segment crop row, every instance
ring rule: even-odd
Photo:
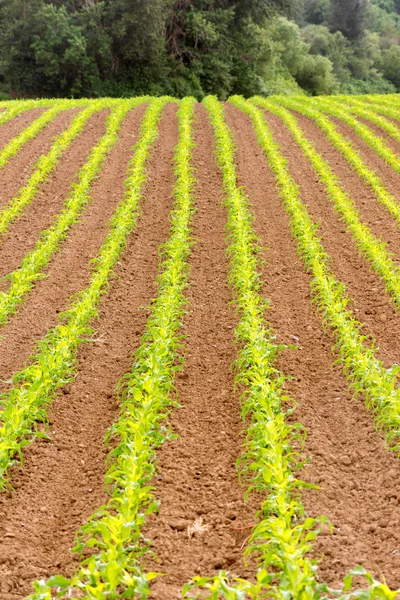
[[[376,112],[371,106],[369,106],[362,102],[349,98],[345,101],[341,100],[331,99],[331,102],[344,108],[352,114],[356,116],[372,123],[384,131],[396,141],[400,141],[400,131],[398,127],[389,120]],[[319,108],[319,104],[315,105]]]
[[[393,104],[388,105],[384,103],[380,102],[377,104],[370,102],[364,97],[356,97],[338,96],[337,99],[341,104],[342,106],[357,107],[362,108],[366,110],[370,113],[375,115],[379,118],[380,113],[386,117],[396,120],[400,119],[400,113],[398,107],[397,111]]]
[[[313,275],[312,286],[317,304],[327,325],[332,328],[335,334],[343,368],[353,383],[354,390],[365,394],[367,404],[375,413],[377,425],[384,432],[393,449],[400,450],[400,391],[397,384],[398,366],[386,370],[376,356],[374,345],[365,345],[365,339],[360,333],[360,325],[347,307],[349,299],[342,283],[337,280],[329,270],[329,258],[325,251],[317,234],[317,229],[299,195],[299,191],[286,166],[285,160],[269,129],[261,111],[250,103],[243,104],[242,100],[233,98],[233,102],[238,105],[249,114],[253,122],[259,142],[264,151],[275,174],[285,209],[289,215],[292,232],[297,241],[299,252],[304,261],[308,271]]]
[[[252,228],[252,219],[247,198],[237,182],[234,144],[224,117],[223,107],[214,97],[207,97],[204,102],[214,129],[218,162],[222,177],[227,212],[230,267],[229,281],[232,288],[239,319],[235,334],[241,348],[235,365],[236,375],[235,382],[242,390],[242,418],[250,424],[247,430],[244,451],[240,461],[243,476],[249,480],[249,490],[257,489],[264,497],[259,515],[260,521],[253,530],[246,553],[256,555],[259,566],[255,583],[239,579],[230,584],[224,571],[214,578],[198,577],[184,591],[190,591],[194,585],[208,590],[212,598],[249,598],[273,597],[301,598],[306,590],[316,588],[314,563],[309,557],[310,547],[309,542],[316,534],[317,520],[304,518],[304,510],[297,491],[306,484],[293,477],[293,471],[300,459],[291,446],[299,434],[298,427],[287,422],[285,417],[293,411],[282,408],[289,399],[284,389],[285,377],[275,366],[275,360],[280,348],[276,343],[274,332],[268,328],[264,314],[268,304],[260,296],[260,275],[258,267],[258,243]]]
[[[347,139],[337,131],[336,127],[329,118],[322,114],[311,106],[299,101],[285,98],[279,98],[279,104],[286,107],[294,110],[312,119],[315,123],[325,134],[334,147],[339,151],[354,170],[366,183],[374,192],[378,200],[388,211],[400,226],[400,208],[396,198],[388,192],[381,178],[371,169],[367,166],[358,153]]]
[[[294,115],[284,108],[270,101],[257,99],[255,102],[279,117],[292,134],[296,142],[312,165],[315,171],[327,190],[327,194],[335,209],[341,216],[356,242],[358,247],[371,263],[374,269],[384,282],[387,290],[392,297],[396,306],[400,306],[400,270],[394,261],[384,242],[374,236],[367,225],[361,221],[353,200],[347,195],[338,179],[335,175],[329,164],[316,150],[313,144],[305,136]]]
[[[56,597],[78,593],[80,597],[93,599],[142,598],[149,594],[149,583],[157,574],[143,572],[141,561],[146,545],[141,531],[145,516],[154,511],[157,505],[150,482],[155,470],[155,455],[157,448],[171,436],[166,421],[171,406],[176,405],[174,390],[175,373],[184,364],[180,355],[181,338],[180,329],[186,302],[184,291],[188,284],[188,258],[192,244],[191,225],[193,210],[192,196],[194,180],[191,163],[194,99],[186,98],[180,103],[178,114],[180,137],[175,153],[176,186],[174,190],[175,204],[170,216],[171,226],[169,237],[160,254],[163,258],[158,279],[158,295],[151,305],[151,313],[139,348],[135,353],[132,369],[121,382],[122,402],[120,416],[107,435],[118,441],[110,455],[111,466],[106,475],[107,488],[112,490],[108,505],[95,512],[78,534],[77,553],[90,547],[91,557],[83,560],[79,571],[69,580],[60,576],[52,577],[48,582],[40,581],[35,583],[36,593],[30,596],[31,600],[53,599],[52,588],[59,588]]]
[[[47,155],[42,155],[38,160],[34,171],[25,186],[20,189],[17,195],[8,202],[5,206],[0,209],[0,236],[4,235],[7,231],[10,224],[20,216],[27,205],[29,205],[38,193],[40,184],[44,182],[54,170],[65,152],[80,133],[91,116],[106,106],[104,101],[95,101],[76,116],[70,126],[56,138]]]
[[[378,425],[386,434],[393,447],[398,449],[400,417],[400,392],[397,388],[395,369],[386,371],[375,355],[373,348],[366,347],[359,332],[360,325],[352,316],[347,306],[349,300],[342,285],[329,270],[328,258],[317,235],[317,228],[310,217],[305,206],[300,200],[299,191],[288,170],[285,159],[269,128],[261,110],[253,104],[238,97],[234,97],[229,100],[251,118],[258,141],[274,174],[284,207],[289,216],[292,233],[297,242],[299,252],[307,269],[313,275],[312,286],[314,298],[326,324],[334,330],[342,364],[351,381],[356,392],[364,392],[368,406],[375,411]],[[363,593],[363,598],[394,598],[397,592],[393,592],[384,584],[379,584],[361,567],[352,572],[345,581],[344,591],[349,590],[353,573],[365,574],[370,585]],[[321,598],[329,590],[324,584],[314,584],[311,575],[308,583],[312,587],[305,587],[302,595],[286,597],[307,598]],[[358,591],[339,595],[342,598],[357,596]]]
[[[10,141],[0,152],[0,169],[4,167],[9,161],[26,143],[35,138],[42,129],[52,121],[62,112],[75,107],[69,100],[64,101],[60,101],[42,114],[35,120],[24,130],[12,139]]]
[[[89,284],[77,297],[60,317],[60,323],[50,331],[40,343],[38,352],[32,359],[31,364],[12,377],[10,390],[1,395],[2,407],[0,415],[2,423],[0,430],[0,485],[4,488],[6,470],[21,456],[21,449],[37,435],[37,422],[46,419],[46,406],[54,397],[58,389],[73,377],[77,349],[90,331],[88,326],[90,321],[97,313],[97,308],[101,295],[105,292],[109,278],[126,242],[127,237],[136,224],[138,214],[140,195],[145,176],[145,167],[149,152],[157,136],[157,123],[168,98],[160,98],[153,101],[147,110],[142,125],[140,138],[136,146],[130,169],[130,173],[126,183],[126,196],[117,207],[108,232],[98,254]]]
[[[397,172],[400,173],[400,159],[396,154],[385,142],[382,138],[376,135],[364,124],[357,119],[348,111],[342,108],[334,99],[328,98],[324,99],[313,100],[309,103],[314,108],[329,115],[337,118],[350,126],[365,143],[369,146],[388,164]],[[300,104],[304,104],[304,100],[300,100]]]
[[[42,272],[61,243],[66,237],[71,226],[76,222],[83,210],[91,199],[90,190],[93,182],[100,172],[108,154],[118,139],[118,132],[128,111],[144,102],[143,98],[124,101],[112,108],[111,112],[106,121],[106,133],[92,149],[87,161],[80,171],[78,182],[73,184],[72,189],[65,203],[64,207],[53,224],[46,230],[42,232],[39,239],[32,250],[25,255],[19,268],[7,276],[11,283],[6,292],[0,292],[0,325],[6,323],[9,315],[15,311],[17,306],[23,301],[24,297],[32,288],[36,280],[41,277]]]
[[[10,103],[9,102],[3,103],[0,107],[5,109],[0,115],[0,126],[10,121],[16,117],[26,112],[35,108],[46,108],[55,104],[56,103],[46,100],[23,100],[19,101],[14,101]]]

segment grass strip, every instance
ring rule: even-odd
[[[353,169],[365,182],[374,192],[378,200],[388,211],[400,226],[400,206],[394,196],[388,192],[381,178],[371,169],[367,166],[358,153],[347,139],[337,131],[336,127],[330,119],[310,106],[296,100],[281,97],[277,98],[275,97],[273,102],[298,112],[313,120],[318,127],[325,133],[328,139],[333,145],[343,156]]]
[[[31,364],[13,376],[10,389],[0,396],[2,408],[0,414],[1,423],[0,432],[0,487],[6,487],[6,472],[9,467],[22,459],[22,449],[38,435],[43,435],[37,429],[37,422],[46,420],[46,407],[55,397],[57,389],[73,379],[77,349],[90,332],[89,323],[97,314],[97,308],[102,294],[106,292],[109,278],[125,246],[127,237],[136,225],[142,187],[145,180],[145,169],[150,150],[158,135],[158,123],[163,109],[169,98],[164,97],[153,101],[146,111],[142,124],[140,139],[136,145],[126,185],[126,193],[124,198],[118,205],[111,222],[110,227],[96,259],[89,285],[77,295],[68,308],[60,317],[60,322],[56,327],[52,328],[38,346],[38,351],[32,358]]]
[[[396,153],[387,145],[382,137],[378,136],[371,131],[368,126],[362,123],[350,113],[343,109],[331,98],[325,99],[313,99],[307,103],[319,111],[339,119],[351,127],[364,142],[371,148],[396,172],[400,173],[400,159]],[[304,102],[300,98],[300,103]]]
[[[5,324],[10,314],[14,313],[18,305],[22,303],[25,296],[34,286],[36,280],[43,277],[42,271],[46,266],[62,241],[66,238],[71,227],[79,218],[82,212],[91,199],[90,192],[92,184],[99,174],[108,154],[118,139],[118,132],[128,111],[144,102],[145,98],[137,98],[133,100],[128,100],[114,106],[106,122],[106,133],[91,151],[87,161],[80,171],[78,183],[74,184],[62,210],[53,224],[43,232],[32,250],[25,255],[19,268],[12,272],[7,277],[11,282],[7,292],[0,292],[0,325]]]
[[[0,169],[6,165],[12,157],[16,155],[23,146],[29,141],[35,138],[42,129],[48,124],[55,119],[58,114],[69,109],[75,108],[74,103],[68,100],[59,102],[42,114],[25,129],[10,141],[0,152]]]
[[[106,101],[102,100],[92,102],[81,112],[76,116],[69,127],[57,137],[50,150],[47,155],[42,155],[36,163],[36,167],[25,186],[20,189],[17,196],[10,200],[10,202],[0,209],[0,236],[4,235],[8,229],[9,225],[21,215],[24,209],[34,198],[38,194],[40,184],[44,182],[54,170],[62,156],[81,132],[87,122],[93,114],[107,107]]]
[[[122,404],[119,418],[109,431],[108,438],[119,441],[109,455],[110,467],[106,475],[106,483],[111,492],[111,498],[106,506],[96,511],[80,531],[75,551],[80,552],[89,548],[93,554],[84,560],[75,576],[68,580],[58,575],[47,580],[34,582],[35,592],[29,600],[47,600],[66,596],[93,599],[145,598],[150,594],[149,583],[157,574],[142,572],[141,560],[148,547],[141,532],[145,517],[156,509],[157,505],[150,482],[154,474],[156,449],[171,436],[166,421],[170,408],[176,404],[174,389],[175,374],[183,363],[180,353],[181,343],[180,329],[186,303],[184,292],[188,284],[188,259],[192,243],[191,226],[193,211],[193,188],[194,180],[191,163],[192,146],[192,121],[195,101],[189,97],[181,101],[178,113],[180,137],[175,154],[176,187],[174,191],[175,205],[171,215],[170,235],[160,254],[163,258],[158,279],[158,294],[151,306],[151,313],[139,348],[135,354],[133,368],[122,381]]]
[[[377,427],[385,435],[392,450],[400,453],[400,391],[397,378],[400,368],[396,365],[389,369],[385,369],[382,363],[377,357],[372,338],[361,335],[360,330],[361,326],[348,308],[349,299],[344,286],[331,272],[329,266],[329,257],[325,251],[317,234],[318,228],[311,218],[306,207],[301,201],[298,188],[288,170],[285,159],[269,128],[261,110],[239,97],[233,97],[232,103],[249,115],[253,123],[258,140],[274,173],[282,200],[289,217],[291,230],[297,242],[299,253],[307,269],[314,276],[311,283],[315,302],[323,317],[324,323],[332,329],[336,338],[336,346],[340,355],[340,361],[355,393],[364,393],[367,407],[374,412]]]
[[[367,225],[361,221],[356,207],[352,199],[346,194],[328,162],[317,152],[313,143],[306,138],[294,115],[283,107],[267,100],[258,98],[253,101],[258,105],[279,117],[291,133],[296,143],[309,161],[320,179],[326,187],[327,194],[336,210],[341,216],[358,247],[370,262],[374,270],[384,281],[386,289],[391,296],[396,306],[400,307],[400,269],[393,260],[392,255],[387,249],[386,244],[372,233]]]

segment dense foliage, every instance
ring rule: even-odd
[[[112,96],[123,97],[142,94],[169,94],[179,97],[191,94],[199,99],[210,92],[224,99],[233,93],[246,95],[302,92],[314,94],[400,91],[400,0],[0,0],[0,84],[3,95],[14,97],[53,96],[57,97]]]

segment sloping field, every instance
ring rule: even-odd
[[[140,98],[125,100],[17,101],[0,103],[0,411],[0,600],[20,600],[149,598],[171,600],[181,597],[243,599],[396,598],[400,583],[400,175],[400,96],[339,97],[311,98],[300,97],[232,98],[227,102]]]

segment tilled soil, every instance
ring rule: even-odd
[[[308,514],[314,516],[322,514],[329,518],[333,526],[332,536],[327,530],[316,540],[314,555],[321,560],[320,579],[337,586],[348,571],[357,564],[363,564],[377,577],[385,574],[388,584],[399,587],[400,583],[400,466],[397,457],[387,450],[381,438],[375,431],[372,418],[366,411],[361,399],[354,400],[347,393],[348,385],[338,366],[333,364],[336,356],[330,351],[334,341],[328,333],[323,333],[320,317],[315,315],[310,295],[310,277],[305,274],[289,230],[288,219],[279,200],[273,178],[263,154],[259,148],[248,118],[233,107],[227,105],[228,122],[235,132],[240,179],[248,194],[256,218],[255,228],[266,251],[267,262],[264,274],[266,293],[273,303],[267,315],[281,342],[299,345],[298,350],[287,350],[280,355],[279,366],[285,374],[294,377],[288,384],[288,390],[299,405],[294,416],[309,431],[304,454],[313,458],[301,477],[321,487],[320,491],[307,491],[303,493],[303,500]],[[315,177],[306,171],[293,142],[281,145],[289,162],[289,168],[297,183],[302,179],[301,196],[312,185],[308,198],[322,197],[322,192],[313,187]],[[277,134],[278,123],[268,114],[268,121]],[[286,135],[280,125],[279,144]],[[337,252],[331,248],[333,260],[337,257]]]
[[[0,554],[0,587],[2,600],[17,600],[30,592],[32,579],[60,572],[71,574],[77,561],[68,550],[72,547],[76,530],[106,498],[103,481],[107,449],[103,442],[106,430],[116,418],[118,411],[118,401],[115,395],[117,382],[132,364],[131,354],[137,347],[148,314],[144,307],[155,293],[155,279],[157,271],[157,247],[166,239],[169,226],[168,217],[173,181],[172,159],[174,146],[177,140],[177,128],[174,106],[168,106],[160,126],[160,135],[148,168],[148,181],[144,191],[143,212],[138,225],[137,233],[131,236],[110,288],[102,303],[100,318],[92,342],[81,347],[78,358],[79,370],[75,381],[64,389],[49,411],[51,442],[37,441],[25,450],[23,469],[14,473],[11,482],[15,490],[2,496],[0,510],[1,535]],[[120,200],[131,147],[137,138],[138,115],[134,114],[126,121],[120,145],[97,184],[99,196],[110,200],[113,193]],[[86,229],[88,236],[92,229]]]
[[[154,597],[158,599],[179,598],[183,584],[199,573],[210,576],[223,569],[242,577],[249,577],[251,573],[243,564],[243,546],[251,530],[247,527],[254,522],[257,503],[244,504],[244,491],[239,485],[235,462],[241,451],[241,433],[240,404],[238,395],[233,392],[233,374],[230,367],[236,356],[234,343],[235,313],[229,306],[232,296],[228,284],[228,262],[225,254],[226,246],[225,233],[226,213],[222,206],[221,180],[213,153],[213,133],[204,109],[198,106],[193,158],[198,182],[195,193],[197,210],[194,220],[193,236],[196,241],[190,261],[191,271],[191,283],[188,294],[189,312],[185,322],[185,367],[177,382],[178,397],[182,408],[174,412],[170,423],[179,438],[165,444],[157,453],[158,475],[154,483],[161,503],[160,513],[150,519],[145,534],[151,540],[158,559],[148,563],[147,567],[166,574],[153,585]],[[191,529],[197,524],[205,529],[191,535]]]
[[[154,483],[161,510],[147,521],[143,534],[152,541],[155,556],[146,560],[145,568],[165,573],[153,583],[153,597],[162,600],[178,599],[183,585],[197,574],[213,576],[222,568],[231,574],[252,579],[256,565],[244,566],[243,551],[261,499],[251,496],[246,504],[235,466],[243,441],[239,394],[234,392],[232,365],[238,351],[233,338],[237,320],[228,283],[229,264],[226,255],[226,210],[222,205],[222,184],[214,153],[213,133],[204,108],[196,106],[193,159],[197,179],[190,278],[187,312],[183,325],[186,366],[176,379],[180,407],[173,410],[170,420],[177,437],[159,449]],[[337,363],[330,332],[324,332],[310,296],[310,278],[299,259],[273,176],[246,115],[226,103],[226,115],[236,143],[239,184],[244,186],[255,218],[254,227],[263,247],[262,293],[272,301],[267,316],[280,342],[298,346],[281,352],[277,365],[289,377],[287,389],[298,405],[293,418],[304,424],[308,432],[304,454],[313,458],[300,476],[322,488],[302,493],[308,515],[325,514],[333,523],[332,535],[326,528],[314,544],[314,556],[320,560],[320,579],[337,586],[351,567],[361,563],[392,586],[400,586],[400,466],[397,457],[387,450],[361,400],[349,397],[348,384]],[[119,404],[115,391],[118,381],[130,368],[150,311],[146,307],[156,292],[158,247],[168,236],[174,179],[173,156],[178,134],[175,104],[166,107],[159,136],[150,160],[141,216],[103,300],[92,340],[78,349],[78,374],[49,408],[51,441],[37,440],[24,450],[24,465],[11,473],[12,490],[0,496],[0,600],[19,600],[32,591],[31,580],[57,573],[70,575],[78,563],[70,552],[77,529],[107,498],[103,483],[107,450],[103,441],[106,430],[117,417]],[[0,375],[4,390],[11,375],[25,364],[36,343],[56,321],[71,295],[89,283],[89,262],[97,253],[107,231],[107,223],[123,193],[123,181],[145,107],[130,112],[100,175],[93,186],[91,202],[48,267],[46,279],[37,282],[34,290],[0,333]],[[266,117],[288,161],[288,165],[313,218],[320,221],[323,244],[331,256],[332,270],[348,287],[353,309],[380,346],[379,354],[387,366],[397,362],[400,350],[398,318],[378,276],[372,272],[339,219],[311,167],[279,119],[270,114]],[[14,269],[61,206],[81,164],[104,130],[105,113],[94,116],[21,219],[13,225],[0,248],[0,274]],[[367,222],[388,241],[394,253],[400,246],[399,231],[368,189],[310,121],[299,116],[302,127],[330,163]],[[7,167],[13,178],[18,179],[21,160],[29,172],[37,155],[43,152],[45,138],[26,147]],[[395,190],[395,180],[382,171],[381,175]],[[52,130],[47,126],[47,143]]]

